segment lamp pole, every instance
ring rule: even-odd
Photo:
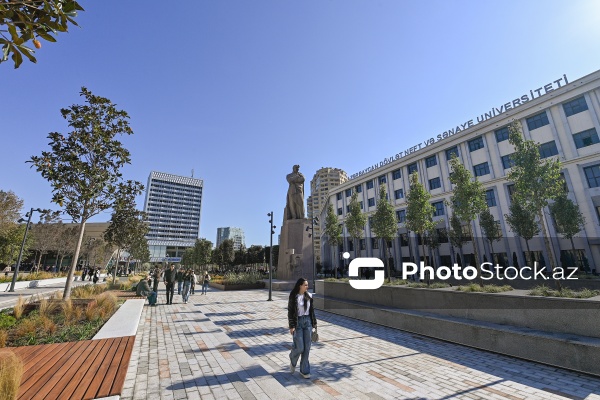
[[[269,270],[269,294],[267,302],[268,301],[272,301],[272,275],[273,253],[273,239],[274,229],[277,227],[273,225],[273,213],[272,211],[266,215],[270,217],[269,221],[270,223],[270,247]]]
[[[317,217],[313,217],[315,218],[311,218],[311,224],[310,228],[311,232],[308,237],[311,237],[312,243],[313,255],[312,259],[313,271],[313,293],[316,293],[316,267],[314,249],[314,225],[319,223],[319,218]],[[306,230],[308,231],[308,226]]]
[[[44,211],[39,208],[36,209],[32,208],[30,210],[26,215],[28,218],[26,227],[24,235],[19,254],[16,266],[15,267],[15,271],[13,275],[10,287],[9,292],[14,292],[15,288],[16,281],[18,276],[19,269],[22,258],[24,247],[26,240],[28,231],[31,221],[32,215],[34,210],[40,212]]]

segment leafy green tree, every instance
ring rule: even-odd
[[[354,242],[355,256],[360,258],[360,239],[362,238],[367,220],[366,215],[362,212],[358,198],[358,193],[354,190],[349,204],[349,212],[347,216],[345,224],[349,234],[352,238]]]
[[[524,140],[522,135],[520,122],[515,121],[509,125],[509,142],[514,146],[515,152],[510,156],[513,164],[507,178],[515,183],[515,191],[512,199],[521,203],[527,211],[537,216],[552,272],[556,267],[556,262],[551,248],[543,215],[544,208],[548,206],[549,200],[554,200],[564,193],[563,184],[560,173],[561,169],[560,161],[555,157],[541,159],[539,151],[539,144],[531,140]],[[555,280],[558,290],[562,289],[559,280]]]
[[[513,232],[524,239],[526,243],[527,253],[527,264],[532,266],[531,258],[531,254],[529,246],[529,241],[540,232],[540,230],[535,214],[531,213],[523,204],[521,200],[513,196],[513,199],[509,207],[509,214],[505,214],[505,218],[510,227]]]
[[[493,258],[494,250],[493,245],[494,241],[499,241],[502,237],[502,233],[497,224],[493,216],[489,210],[487,207],[480,215],[480,226],[485,237],[491,245],[492,262]]]
[[[141,265],[149,263],[150,259],[150,252],[148,242],[145,235],[137,234],[133,239],[132,244],[131,242],[128,250],[130,254],[136,261],[136,270],[140,268]]]
[[[77,11],[83,11],[82,7],[75,0],[4,0],[0,5],[0,43],[2,50],[0,57],[0,63],[8,60],[11,54],[15,69],[19,67],[23,60],[23,56],[35,63],[37,59],[33,56],[34,50],[25,44],[31,40],[34,48],[41,48],[40,38],[50,42],[57,42],[54,36],[59,32],[67,32],[70,23],[77,26],[73,18],[77,16]]]
[[[456,215],[457,214],[453,214],[450,218],[449,240],[453,248],[457,247],[462,258],[464,257],[462,249],[463,244],[467,242],[468,238],[464,236],[462,228],[462,224]]]
[[[231,266],[234,260],[234,241],[230,239],[226,239],[219,245],[218,249],[220,265],[223,266]]]
[[[5,264],[9,266],[16,263],[18,256],[25,232],[25,228],[26,224],[13,224],[12,226],[4,229],[0,234],[0,264]],[[23,250],[23,258],[26,258],[33,241],[32,236],[28,235]]]
[[[195,264],[201,267],[207,265],[211,262],[212,248],[212,242],[204,238],[196,240],[194,247],[194,264]]]
[[[264,250],[262,246],[258,245],[251,245],[248,249],[247,251],[248,263],[253,264],[263,263],[264,261],[263,256],[264,258]]]
[[[182,256],[181,263],[186,266],[190,266],[195,265],[194,254],[194,248],[186,248]]]
[[[585,218],[576,204],[567,197],[566,192],[555,198],[555,202],[549,206],[551,214],[553,218],[556,231],[566,239],[570,240],[572,247],[572,253],[575,254],[575,247],[573,237],[582,230],[585,223]]]
[[[30,230],[33,240],[32,249],[36,251],[38,257],[35,263],[37,269],[39,267],[41,262],[42,256],[48,253],[55,245],[60,233],[60,227],[58,223],[60,216],[58,211],[53,213],[45,213],[39,222],[31,227]]]
[[[50,151],[43,151],[41,156],[32,156],[30,161],[53,188],[52,201],[65,209],[66,213],[79,225],[79,235],[72,264],[68,274],[63,297],[66,301],[70,297],[71,283],[78,259],[86,223],[91,217],[116,206],[116,201],[134,197],[142,192],[144,186],[136,181],[124,181],[121,171],[122,167],[131,162],[130,153],[114,136],[125,134],[129,135],[133,133],[128,121],[129,116],[125,111],[117,110],[115,106],[109,99],[94,95],[83,86],[80,94],[85,98],[86,105],[74,105],[60,111],[73,130],[66,136],[54,131],[48,135]]]
[[[342,232],[342,228],[334,211],[333,206],[330,202],[327,209],[327,214],[325,222],[324,234],[328,237],[329,244],[331,245],[333,250],[332,254],[335,258],[337,247],[341,244],[343,240],[341,236]]]
[[[424,238],[426,232],[433,230],[436,224],[433,220],[434,206],[430,203],[431,195],[419,181],[417,172],[410,175],[410,189],[407,196],[406,223],[406,228],[410,231],[412,231]],[[426,261],[425,244],[425,240],[421,240],[423,261]]]
[[[16,225],[23,207],[23,200],[16,196],[14,192],[10,191],[4,191],[0,190],[0,235],[2,235],[5,231],[12,230]]]
[[[474,179],[470,171],[466,169],[455,154],[453,154],[450,163],[451,169],[450,180],[453,185],[453,193],[448,204],[452,206],[454,215],[462,222],[467,223],[469,235],[473,240],[473,246],[475,261],[476,266],[477,264],[481,276],[481,264],[479,258],[477,241],[473,234],[472,227],[472,223],[477,217],[481,213],[488,208],[485,198],[485,190],[482,184],[476,179]]]
[[[393,207],[388,200],[385,185],[381,184],[379,192],[379,200],[377,204],[376,211],[373,216],[371,228],[375,235],[382,240],[383,252],[386,259],[386,265],[388,281],[390,283],[391,279],[390,252],[388,244],[390,242],[396,237],[398,230],[398,221]]]

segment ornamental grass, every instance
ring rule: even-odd
[[[11,351],[5,350],[0,351],[0,400],[16,400],[23,374],[23,361]]]

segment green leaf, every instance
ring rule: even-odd
[[[39,28],[36,32],[37,35],[47,41],[52,42],[56,42],[56,39],[44,31],[40,29]]]
[[[9,24],[8,26],[8,30],[11,35],[13,41],[19,38],[16,28],[13,24]]]
[[[16,47],[15,46],[11,46],[12,53],[12,58],[14,62],[15,66],[14,67],[15,69],[19,67],[21,64],[23,60],[23,59],[20,53]]]
[[[17,46],[21,51],[31,62],[36,63],[37,61],[35,57],[33,56],[34,50],[25,46],[19,45],[21,46]]]

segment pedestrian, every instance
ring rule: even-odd
[[[289,295],[288,308],[288,321],[290,332],[293,338],[293,346],[289,355],[290,361],[290,372],[294,373],[299,356],[300,358],[300,373],[302,377],[306,379],[310,378],[310,371],[309,356],[311,345],[312,330],[317,327],[317,322],[314,311],[312,296],[308,291],[308,281],[303,278],[299,278]]]
[[[183,282],[184,269],[180,266],[177,271],[175,277],[176,282],[177,280],[178,294],[179,296],[181,293]]]
[[[197,281],[197,276],[194,271],[195,270],[191,270],[192,272],[191,292],[192,295],[196,294],[195,293],[195,288]]]
[[[188,269],[183,274],[182,278],[183,284],[182,293],[182,297],[184,304],[187,304],[190,295],[193,276],[192,270]]]
[[[157,293],[151,290],[147,279],[151,278],[149,275],[143,277],[138,283],[136,290],[136,295],[141,296],[147,297],[149,302],[150,306],[155,306],[157,299]]]
[[[94,281],[92,282],[95,284],[98,282],[99,278],[99,268],[96,268],[92,271],[90,271],[90,279]]]
[[[170,268],[166,269],[163,275],[163,279],[166,286],[166,294],[167,300],[166,304],[168,305],[172,304],[174,293],[175,277],[176,273],[174,264],[171,264]]]
[[[154,292],[158,293],[158,284],[162,275],[162,273],[158,265],[157,265],[154,270],[153,273],[153,286],[152,288]]]
[[[210,275],[208,273],[206,270],[203,278],[202,289],[202,293],[200,294],[206,295],[207,293],[208,286],[211,279]]]

